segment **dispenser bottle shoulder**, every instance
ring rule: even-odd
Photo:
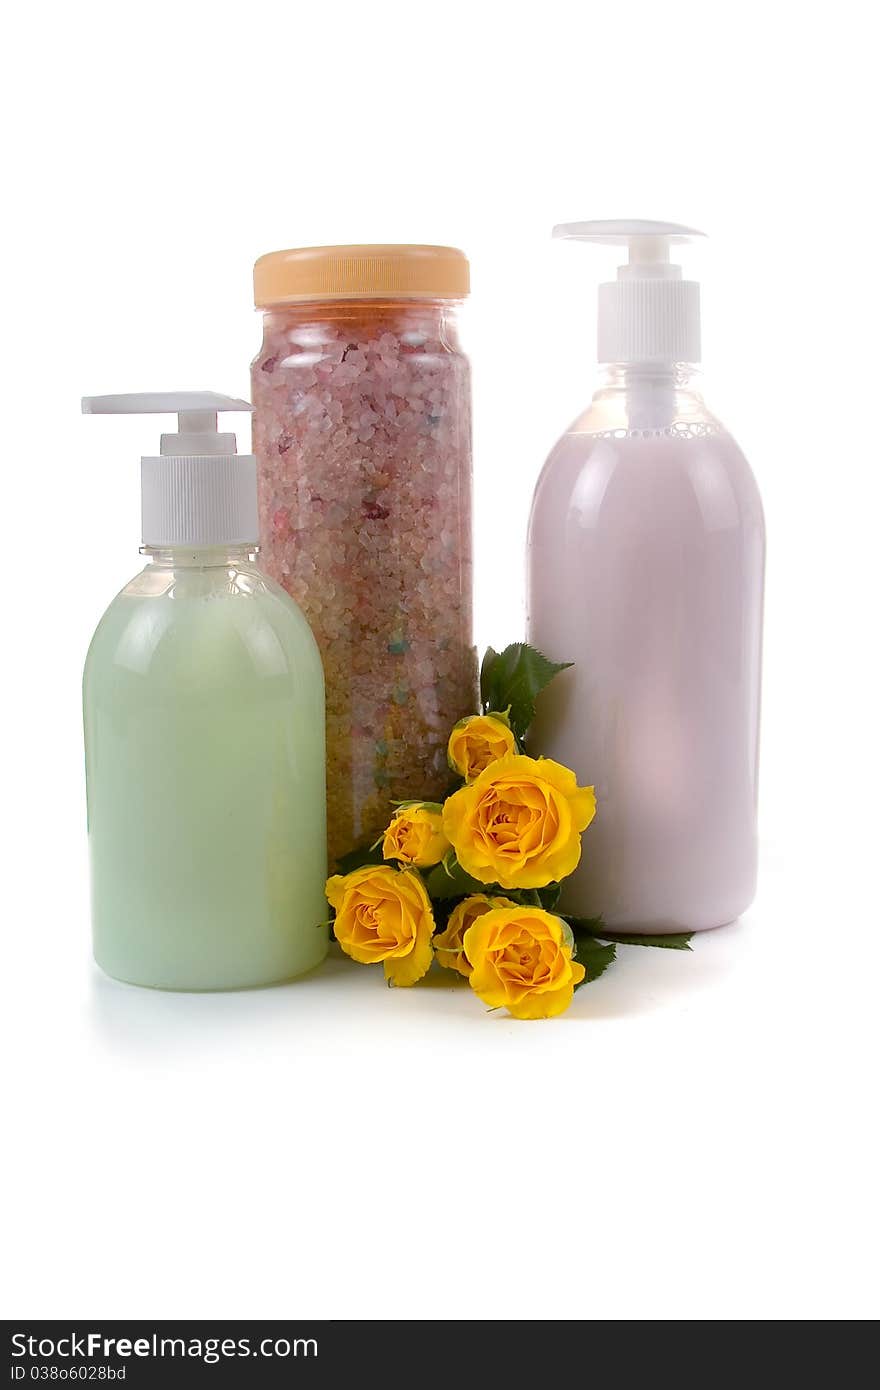
[[[550,546],[560,543],[560,526],[592,531],[613,518],[621,508],[629,512],[629,531],[641,521],[653,533],[662,526],[664,509],[671,504],[688,511],[693,530],[712,532],[742,525],[763,529],[763,510],[757,483],[745,454],[732,436],[722,431],[699,435],[654,437],[648,434],[595,436],[574,432],[563,435],[549,455],[535,487],[529,522],[529,537],[532,544],[544,541]]]
[[[220,687],[234,672],[236,681],[287,677],[295,682],[298,695],[309,682],[319,697],[323,691],[323,673],[317,643],[299,606],[252,562],[231,562],[223,567],[200,568],[150,564],[134,576],[113,599],[98,623],[87,654],[84,671],[85,691],[96,665],[139,677],[141,681],[174,679],[206,694],[212,686]],[[214,656],[210,662],[203,660],[208,645]]]

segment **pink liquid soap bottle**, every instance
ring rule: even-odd
[[[670,262],[670,248],[699,234],[686,227],[643,221],[569,223],[555,229],[554,236],[628,247],[628,262],[599,290],[598,387],[591,403],[553,448],[538,482],[531,511],[528,548],[528,640],[552,659],[575,663],[541,695],[533,746],[575,769],[581,782],[595,783],[599,808],[579,868],[563,887],[562,905],[568,913],[603,917],[609,929],[645,934],[707,929],[730,922],[746,909],[754,896],[757,864],[756,813],[765,535],[761,501],[750,466],[729,432],[705,407],[699,387],[700,335],[699,287]]]

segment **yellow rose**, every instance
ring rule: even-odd
[[[332,876],[326,884],[327,898],[336,912],[334,931],[341,947],[353,960],[368,964],[382,960],[386,976],[394,985],[411,986],[428,971],[433,958],[432,939],[434,923],[430,900],[418,873],[410,869],[398,870],[386,865],[367,865],[348,874]]]
[[[448,758],[451,768],[467,781],[472,781],[488,766],[499,759],[516,752],[516,743],[514,735],[503,715],[493,714],[470,716],[460,721],[454,726],[448,742]]]
[[[439,863],[450,847],[443,830],[442,819],[442,807],[424,803],[402,807],[394,816],[385,833],[382,846],[383,858],[387,860],[395,860],[418,867],[430,867]]]
[[[467,929],[463,940],[467,958],[472,964],[470,986],[489,1007],[504,1007],[516,1018],[527,1019],[551,1017],[562,1013],[571,1004],[575,987],[585,978],[585,967],[572,959],[573,940],[570,929],[562,919],[539,908],[515,906],[488,911]]]
[[[506,889],[537,888],[561,880],[573,872],[581,856],[580,836],[595,815],[595,796],[593,787],[578,787],[574,772],[550,759],[513,755],[490,764],[473,783],[461,789],[446,800],[443,817],[444,831],[455,849],[457,860],[468,875],[483,883],[497,883]]]
[[[434,948],[439,965],[456,971],[467,979],[470,975],[472,967],[464,950],[463,941],[464,934],[477,918],[498,907],[515,907],[514,903],[504,897],[491,897],[477,893],[461,901],[450,914],[446,928],[434,938]]]

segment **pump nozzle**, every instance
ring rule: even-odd
[[[218,411],[252,411],[253,407],[248,402],[211,392],[182,392],[150,393],[145,392],[87,397],[82,399],[82,413],[87,414],[155,414],[176,413],[178,417],[178,433],[161,435],[160,456],[202,456],[237,453],[235,435],[218,433]]]
[[[630,220],[605,220],[560,224],[553,228],[553,238],[623,246],[628,248],[628,262],[618,267],[617,280],[599,286],[598,357],[599,362],[692,363],[700,360],[699,284],[683,280],[680,266],[670,262],[670,248],[705,235],[697,230],[676,224],[634,219]]]
[[[218,412],[250,412],[254,408],[246,401],[210,392],[171,392],[163,393],[137,393],[83,397],[83,414],[178,414],[178,433],[160,435],[160,455],[141,458],[143,541],[146,546],[213,546],[228,543],[257,543],[256,462],[252,455],[237,456],[235,433],[218,433]]]

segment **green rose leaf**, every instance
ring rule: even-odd
[[[577,937],[591,937],[618,944],[653,947],[666,949],[691,950],[690,942],[695,933],[691,932],[664,934],[654,934],[622,933],[607,930],[604,926],[603,919],[599,917],[584,919],[572,917],[567,918]]]
[[[677,933],[662,935],[650,935],[603,932],[601,934],[603,939],[619,944],[654,947],[678,950],[691,950],[690,942],[693,936],[693,932]]]
[[[507,711],[511,728],[518,739],[523,739],[534,717],[536,697],[560,671],[567,669],[573,663],[554,663],[526,643],[510,644],[500,655],[490,647],[486,650],[481,669],[480,688],[483,713]]]
[[[577,942],[575,958],[586,970],[585,979],[575,989],[595,980],[613,963],[616,955],[616,945],[612,943],[602,943],[588,936],[577,937]]]
[[[380,839],[375,845],[356,849],[340,857],[336,862],[335,872],[344,875],[364,866],[384,863],[383,858]]]
[[[474,879],[464,871],[452,852],[428,873],[425,883],[429,896],[433,899],[441,901],[487,891],[485,885]]]
[[[590,918],[580,918],[567,915],[567,919],[573,930],[577,936],[597,937],[604,938],[603,921],[601,916]]]
[[[561,892],[561,885],[558,883],[553,883],[545,887],[537,890],[537,896],[541,907],[548,912],[555,912],[558,905]]]
[[[483,885],[481,890],[491,896],[502,896],[507,898],[512,902],[521,906],[538,907],[543,906],[537,889],[504,889],[495,883],[489,886]]]

